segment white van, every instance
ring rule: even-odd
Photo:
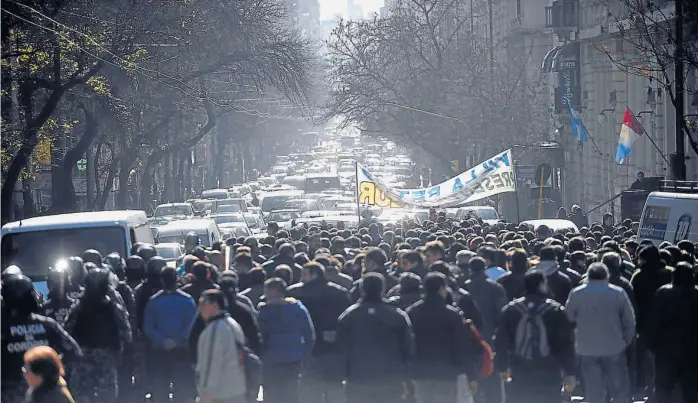
[[[31,218],[6,224],[2,228],[1,248],[2,268],[12,265],[18,265],[26,275],[34,281],[38,291],[46,293],[45,282],[48,269],[56,264],[59,260],[78,255],[88,249],[96,249],[105,256],[110,253],[116,252],[125,257],[129,255],[132,244],[137,242],[154,243],[145,212],[135,211],[111,211],[64,214]]]
[[[202,200],[203,199],[226,199],[231,197],[229,192],[225,189],[211,189],[207,190],[204,190],[201,195]]]
[[[649,194],[644,207],[638,232],[638,240],[647,239],[658,245],[665,241],[676,243],[682,240],[698,241],[698,222],[692,223],[694,217],[698,221],[698,194],[692,193],[680,193],[656,191]]]
[[[155,238],[157,243],[184,243],[184,239],[188,233],[193,231],[199,236],[201,245],[208,247],[212,246],[214,242],[222,241],[222,235],[215,221],[209,218],[203,219],[181,220],[171,222],[163,226],[158,227]]]

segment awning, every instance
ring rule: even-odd
[[[580,47],[579,42],[572,42],[567,44],[555,47],[546,53],[541,67],[544,72],[556,72],[568,70],[575,70],[578,68],[580,59]]]

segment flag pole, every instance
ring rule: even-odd
[[[649,133],[637,118],[637,117],[627,105],[626,106],[626,107],[630,112],[633,117],[637,123],[642,129],[651,143],[657,151],[662,157],[664,159],[668,166],[672,166],[668,160],[665,155],[664,155],[650,135]]]

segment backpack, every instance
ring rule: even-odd
[[[239,360],[240,364],[243,368],[245,374],[246,388],[246,392],[249,401],[256,401],[260,386],[262,385],[262,363],[260,358],[248,347],[238,343],[237,347],[238,347]]]
[[[523,300],[514,303],[513,307],[521,313],[521,318],[516,328],[514,355],[525,360],[533,360],[550,356],[550,348],[546,326],[542,318],[544,314],[554,308],[549,299],[537,307],[529,308]]]
[[[465,323],[468,327],[475,341],[475,344],[480,348],[482,355],[482,364],[480,374],[483,378],[491,375],[494,371],[494,355],[493,350],[489,344],[482,338],[479,332],[471,320],[467,319]]]

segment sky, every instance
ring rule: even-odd
[[[331,20],[338,14],[346,17],[346,0],[319,0],[320,8],[321,20]],[[373,12],[377,13],[384,3],[384,0],[354,0],[356,4],[360,5],[363,9],[364,17]]]

